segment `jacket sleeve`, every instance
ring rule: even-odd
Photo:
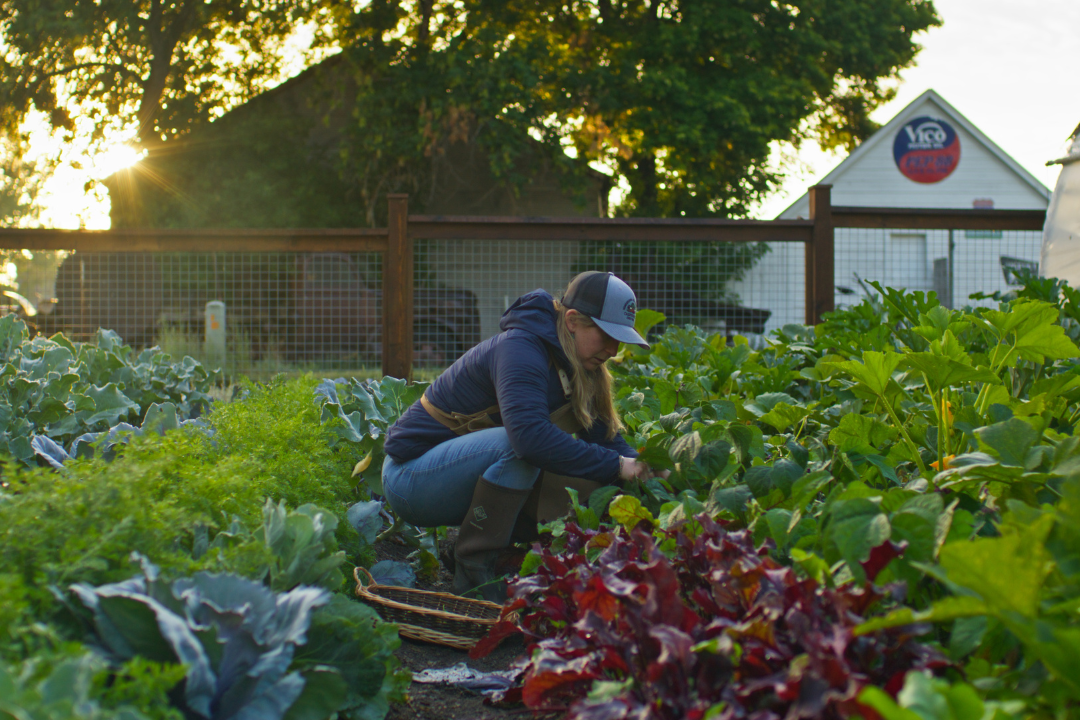
[[[619,455],[627,457],[637,457],[638,453],[635,449],[631,448],[622,435],[618,433],[611,439],[607,439],[607,426],[601,422],[596,422],[593,427],[581,434],[582,439],[587,442],[615,450]]]
[[[494,355],[492,371],[502,422],[515,453],[528,463],[551,472],[608,483],[617,481],[619,467],[619,451],[577,439],[551,424],[548,405],[549,375],[549,358],[539,341],[522,336],[509,338],[499,344]]]

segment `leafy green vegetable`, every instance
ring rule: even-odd
[[[147,720],[147,716],[134,707],[124,704],[114,705],[101,695],[97,680],[106,670],[104,661],[88,652],[78,655],[61,656],[53,662],[41,663],[55,658],[40,657],[37,662],[28,662],[17,668],[8,666],[0,660],[0,717],[4,720],[59,720],[89,718],[104,720]],[[160,702],[165,698],[158,694],[154,699]],[[175,713],[168,717],[176,718]]]
[[[26,326],[12,314],[0,319],[0,449],[27,464],[35,464],[35,454],[56,467],[78,453],[75,446],[128,420],[130,429],[144,423],[152,408],[169,407],[181,420],[195,417],[206,411],[211,403],[209,388],[220,379],[189,357],[176,362],[155,347],[136,354],[109,330],[99,330],[93,343],[72,343],[61,335],[48,339],[41,336],[30,339]],[[161,422],[155,418],[150,425]]]
[[[81,583],[71,588],[92,613],[96,638],[115,660],[127,661],[139,655],[158,662],[171,662],[187,666],[180,710],[213,720],[229,718],[242,713],[258,712],[261,717],[278,720],[301,698],[306,681],[301,672],[289,670],[296,647],[304,644],[313,611],[330,600],[327,591],[300,587],[279,596],[259,583],[231,575],[202,573],[167,584],[158,579],[158,569],[143,558],[143,577],[95,588]],[[319,689],[325,694],[331,687],[338,692],[330,695],[331,707],[342,704],[348,687],[343,680],[334,687],[324,682]]]

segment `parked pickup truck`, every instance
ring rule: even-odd
[[[230,334],[243,333],[251,345],[252,361],[272,351],[293,362],[321,361],[378,363],[381,352],[381,290],[372,280],[373,268],[360,267],[357,257],[342,253],[270,254],[218,254],[209,259],[193,255],[136,253],[76,253],[65,259],[58,272],[56,287],[57,304],[48,324],[79,339],[88,339],[99,326],[113,329],[132,346],[152,345],[164,328],[199,335],[203,332],[203,308],[208,300],[223,300],[227,307],[226,323]],[[462,289],[417,288],[414,297],[414,350],[416,366],[447,366],[480,340],[478,304],[473,293]]]
[[[340,353],[357,347],[376,358],[381,355],[381,290],[370,287],[360,271],[346,254],[327,253],[304,255],[296,258],[298,272],[293,281],[290,323],[293,328],[293,344],[299,357]],[[476,297],[471,291],[459,289],[417,288],[414,292],[414,366],[445,367],[480,341],[480,323]]]
[[[678,325],[689,323],[704,325],[722,323],[724,333],[728,336],[751,333],[760,334],[765,332],[765,326],[771,315],[771,310],[744,307],[739,305],[708,299],[695,292],[682,283],[666,277],[641,273],[629,276],[628,283],[634,288],[640,307],[658,311],[666,315],[666,322],[655,329],[655,333],[660,333],[666,325]]]

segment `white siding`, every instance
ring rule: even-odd
[[[992,199],[996,209],[1046,209],[1049,198],[1045,189],[1041,191],[1009,167],[1004,160],[970,133],[958,119],[947,113],[929,97],[910,105],[876,135],[866,141],[867,147],[855,157],[847,159],[824,179],[823,183],[832,184],[832,204],[838,206],[946,208],[971,209],[975,199]],[[930,184],[917,183],[900,174],[893,157],[893,142],[896,134],[907,120],[922,116],[928,116],[946,120],[956,131],[960,140],[960,160],[954,172],[942,181]],[[804,195],[778,217],[783,218],[809,217],[809,197]]]
[[[836,233],[835,302],[837,306],[856,304],[865,296],[864,284],[876,280],[887,286],[925,292],[937,291],[943,302],[958,307],[971,304],[987,304],[988,301],[973,301],[968,298],[973,293],[1005,292],[1010,289],[1003,268],[1010,258],[1037,264],[1042,236],[1037,231],[1003,232],[1000,237],[971,236],[961,229],[952,232],[953,249],[952,296],[948,297],[948,285],[934,287],[934,260],[945,260],[946,275],[950,236],[949,231],[931,231],[851,229],[838,229]],[[897,240],[902,243],[916,237],[925,237],[925,255],[916,261],[911,247],[900,249]]]
[[[912,103],[821,181],[832,185],[831,200],[834,206],[941,208],[971,209],[975,200],[992,200],[996,209],[1046,209],[1049,193],[989,142],[975,136],[979,131],[931,91]],[[835,236],[835,277],[837,306],[857,303],[864,295],[865,282],[876,280],[890,286],[925,292],[948,288],[934,285],[934,261],[949,257],[949,231],[898,230],[837,229]],[[957,307],[973,303],[967,297],[974,292],[990,293],[1009,290],[1002,268],[1004,257],[1038,262],[1040,235],[1035,232],[1004,232],[1000,238],[970,237],[962,229],[954,231],[952,303]],[[767,329],[771,330],[790,322],[803,322],[803,247],[772,245],[772,250],[742,281],[731,286],[745,305],[773,310]],[[900,173],[893,158],[893,141],[908,120],[922,115],[945,120],[958,132],[961,149],[959,164],[948,178],[933,184],[916,183]],[[778,217],[785,219],[809,217],[809,198],[805,194]],[[947,273],[947,264],[940,266]]]

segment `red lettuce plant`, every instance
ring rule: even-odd
[[[535,573],[514,581],[504,618],[516,611],[516,619],[503,621],[473,652],[482,656],[507,635],[521,631],[532,644],[520,687],[520,700],[535,711],[568,711],[567,718],[583,720],[737,718],[876,717],[876,713],[855,700],[863,687],[874,684],[896,694],[907,671],[945,666],[945,658],[913,637],[911,627],[859,636],[852,632],[871,605],[900,589],[850,585],[826,588],[771,559],[768,544],[756,549],[748,531],[729,532],[705,515],[661,533],[662,552],[642,522],[633,532],[596,532],[569,525],[563,551],[540,550],[540,564]],[[893,546],[873,555],[867,564],[881,565],[902,548]],[[881,568],[867,567],[869,578]]]

